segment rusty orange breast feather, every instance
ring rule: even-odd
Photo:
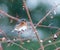
[[[23,21],[17,25],[16,28],[19,29],[21,27],[26,26],[27,28],[27,23]]]

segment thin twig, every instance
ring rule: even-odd
[[[50,43],[46,45],[44,45],[44,48],[50,45],[53,45],[60,42],[60,39],[59,41],[55,41],[52,43]],[[37,49],[40,50],[42,48]]]
[[[0,42],[0,50],[3,50],[3,48]]]
[[[2,31],[4,35],[5,35],[8,40],[6,41],[7,43],[9,39],[10,41],[11,42],[16,45],[23,49],[24,50],[29,50],[23,47],[23,46],[18,44],[11,40],[10,39],[6,34],[4,31]]]
[[[17,21],[21,20],[17,18],[12,16],[1,10],[0,9],[0,13],[1,13],[6,16]]]
[[[59,27],[51,26],[42,25],[38,25],[38,27],[50,28],[56,29],[60,30],[60,28]],[[35,23],[35,25],[36,25],[36,24]]]
[[[45,45],[44,47],[46,47],[50,45],[55,44],[60,42],[60,40],[55,42],[54,42],[50,44]]]
[[[35,27],[36,27],[43,22],[50,13],[57,8],[60,4],[57,5],[50,10],[41,20],[37,23]]]
[[[1,13],[6,16],[17,21],[21,20],[8,14],[1,10],[0,9],[0,13]],[[22,43],[21,39],[20,40]]]
[[[16,43],[12,41],[10,42],[18,46],[24,50],[29,50],[23,47],[23,46]]]
[[[44,48],[48,46],[53,44],[54,45],[57,47],[56,43],[60,42],[60,40],[56,42],[55,41],[52,43],[44,45]],[[50,39],[53,39],[53,35],[45,39],[44,39],[43,43],[44,42]],[[59,34],[60,34],[60,31],[59,31],[54,34]],[[40,50],[42,48],[37,49]],[[59,36],[60,35],[58,35],[58,36]]]
[[[9,39],[6,34],[1,28],[0,31],[6,38],[7,39]]]
[[[44,38],[44,42],[49,39],[53,39],[54,37],[53,36],[55,35],[51,35],[51,36],[45,39]],[[60,35],[60,31],[57,32],[53,34],[56,34],[58,37]]]
[[[32,22],[30,14],[25,2],[25,0],[23,0],[23,3],[28,16],[30,23],[34,31],[39,43],[42,49],[43,50],[44,50],[43,44],[41,43],[40,42],[40,38],[37,31],[34,26],[33,22]]]

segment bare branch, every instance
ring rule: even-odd
[[[23,46],[18,44],[11,40],[10,39],[3,30],[0,29],[5,36],[6,38],[7,36],[7,40],[3,42],[8,42],[9,39],[10,41],[10,42],[18,46],[24,50],[29,50],[23,47]],[[1,41],[1,43],[2,43],[2,42]]]
[[[0,50],[3,50],[3,48],[0,42]]]
[[[25,2],[25,0],[23,0],[23,3],[28,16],[29,20],[34,31],[39,43],[42,49],[43,50],[44,50],[43,44],[41,43],[40,42],[40,38],[36,29],[34,26],[33,22],[32,22],[30,14]]]
[[[0,9],[0,13],[8,17],[17,21],[21,20],[19,19],[14,17],[1,10]]]
[[[60,41],[60,40],[58,41],[55,42],[55,41],[51,43],[44,45],[44,48],[50,45],[55,45],[56,47],[56,43],[59,43]],[[43,43],[44,42],[50,39],[53,39],[53,35],[45,39],[44,39]],[[59,31],[54,34],[57,34],[59,36],[60,35],[60,31]],[[42,48],[37,49],[40,50]]]
[[[60,28],[58,27],[50,26],[42,25],[38,25],[38,27],[50,28],[56,29],[60,30]],[[35,25],[36,25],[36,24],[35,23]]]
[[[37,23],[35,27],[36,27],[43,22],[50,13],[57,8],[60,4],[57,5],[50,10],[41,20]]]

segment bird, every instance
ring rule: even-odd
[[[21,31],[19,32],[27,30],[28,26],[27,28],[27,22],[24,20],[23,20],[17,25],[16,26],[13,31],[15,30],[16,31]]]

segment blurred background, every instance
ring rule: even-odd
[[[26,0],[26,4],[29,9],[29,10],[33,23],[37,24],[37,22],[43,18],[49,10],[51,10],[55,5],[60,4],[60,0]],[[27,14],[25,8],[24,10],[23,1],[21,0],[0,0],[0,10],[2,10],[9,14],[10,15],[16,17],[18,16],[19,19],[27,19],[25,20],[29,21]],[[11,19],[7,17],[4,16],[6,15],[0,14],[0,28],[5,32],[7,32],[5,33],[9,36],[7,37],[14,38],[12,37],[16,36],[16,32],[12,33],[11,31],[13,30],[15,26],[18,22],[14,20],[13,19],[11,24],[10,21],[11,23]],[[47,16],[46,20],[43,21],[42,25],[49,26],[58,27],[59,29],[60,25],[60,6],[58,6],[54,11],[53,9],[52,13],[50,13],[48,17]],[[57,32],[59,30],[52,28],[38,27],[37,26],[37,30],[41,39],[45,39],[49,37],[53,34]],[[29,49],[30,50],[37,50],[39,47],[39,43],[36,41],[34,40],[29,43],[25,42],[24,43],[26,44],[23,45],[24,47]],[[7,47],[7,43],[3,43],[2,45],[4,50],[24,50],[19,47],[15,45]],[[44,49],[47,50],[54,50],[56,47],[56,46],[52,45],[49,46]],[[28,33],[26,32],[24,32],[28,34],[24,34],[23,36],[26,35],[28,35],[29,32],[28,30]],[[60,44],[58,43],[57,43],[57,47],[58,47],[60,47]],[[45,41],[44,44],[47,44],[48,42],[49,41]],[[55,41],[57,41],[60,39],[58,38],[59,39]],[[15,42],[18,43],[19,45],[19,42]],[[28,36],[27,37],[28,39]]]

